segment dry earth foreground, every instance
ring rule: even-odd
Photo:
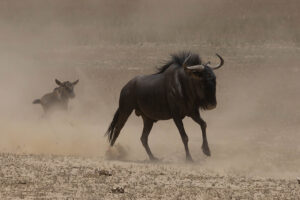
[[[106,161],[101,158],[94,158],[63,156],[52,156],[5,154],[0,154],[0,199],[299,199],[300,195],[300,186],[296,180],[261,178],[249,178],[242,176],[220,174],[201,169],[201,165],[193,164],[185,164],[155,163],[142,162],[138,163],[121,161]]]

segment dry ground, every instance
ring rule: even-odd
[[[276,179],[256,177],[236,176],[225,174],[214,173],[201,169],[201,165],[139,162],[106,161],[100,158],[85,158],[76,156],[52,156],[1,154],[0,159],[1,166],[0,173],[0,198],[3,199],[113,199],[265,199],[299,199],[300,193],[300,186],[295,179]],[[114,190],[121,187],[125,191],[119,190]]]

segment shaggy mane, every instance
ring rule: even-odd
[[[157,70],[158,70],[156,74],[159,74],[164,72],[165,71],[173,64],[178,65],[176,66],[181,67],[186,58],[190,56],[190,57],[187,62],[187,65],[191,66],[194,65],[198,65],[202,64],[202,62],[200,57],[198,54],[190,53],[192,52],[187,52],[183,51],[185,52],[180,52],[176,54],[171,54],[171,59],[168,61],[162,66],[157,68]]]

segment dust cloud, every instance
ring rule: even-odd
[[[151,73],[173,53],[182,50],[190,50],[201,54],[203,59],[218,62],[213,53],[217,52],[225,58],[225,66],[216,72],[218,85],[217,90],[218,107],[214,111],[201,112],[208,125],[208,140],[213,156],[207,159],[201,151],[201,129],[189,119],[184,120],[192,155],[196,161],[195,167],[201,167],[216,171],[270,176],[289,177],[299,174],[300,158],[300,111],[299,59],[300,47],[300,28],[297,23],[300,15],[297,9],[300,5],[298,1],[269,0],[265,1],[197,1],[155,1],[138,0],[125,2],[120,0],[104,1],[90,0],[86,1],[54,0],[41,2],[36,0],[22,1],[2,0],[0,4],[0,88],[1,92],[0,105],[0,152],[35,154],[56,154],[104,157],[108,146],[104,134],[118,105],[119,91],[126,82],[136,75]],[[177,130],[171,121],[163,121],[155,124],[149,138],[150,146],[154,154],[165,162],[184,163],[184,149]],[[53,90],[56,78],[63,81],[81,79],[75,90],[76,98],[71,100],[68,113],[58,112],[46,118],[42,117],[43,113],[40,105],[33,105],[32,101]],[[117,141],[127,151],[127,160],[146,160],[147,156],[139,140],[142,129],[142,121],[132,114]]]

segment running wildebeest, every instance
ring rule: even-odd
[[[53,92],[45,94],[41,99],[37,99],[33,101],[33,104],[41,104],[42,107],[45,113],[54,108],[62,110],[67,110],[68,108],[68,102],[70,98],[75,98],[74,87],[79,81],[80,80],[77,80],[71,83],[70,81],[60,82],[59,80],[55,79],[56,84],[59,86],[53,90]]]
[[[214,109],[217,105],[216,96],[216,77],[213,71],[219,68],[224,64],[224,60],[220,55],[216,54],[220,60],[220,64],[214,67],[210,66],[210,62],[203,64],[199,55],[188,52],[181,53],[172,55],[172,59],[162,66],[157,73],[150,75],[138,76],[129,81],[121,90],[119,102],[119,107],[114,115],[113,119],[106,133],[111,146],[113,146],[123,126],[134,109],[137,116],[142,116],[144,126],[142,132],[141,141],[148,155],[151,160],[156,160],[151,151],[148,145],[148,137],[154,122],[161,120],[173,119],[179,131],[185,148],[186,158],[188,161],[192,161],[188,146],[188,137],[184,129],[182,119],[186,116],[190,117],[201,126],[203,140],[202,149],[207,156],[210,156],[210,151],[207,140],[206,133],[206,122],[200,117],[199,109],[206,110]]]

